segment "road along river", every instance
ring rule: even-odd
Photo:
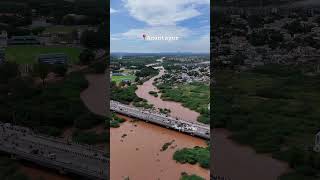
[[[209,170],[203,169],[198,165],[182,164],[178,163],[173,160],[173,155],[176,150],[187,147],[201,146],[205,148],[206,144],[204,140],[151,124],[136,120],[125,116],[119,115],[128,121],[120,125],[120,128],[112,128],[110,131],[111,159],[110,161],[111,165],[110,170],[112,180],[122,180],[128,176],[131,180],[139,180],[143,179],[152,180],[179,180],[182,172],[186,172],[189,174],[195,174],[209,180]],[[192,121],[195,121],[200,114],[184,107],[179,103],[168,101],[164,101],[159,98],[155,98],[149,94],[149,91],[159,91],[153,84],[154,80],[164,74],[164,70],[161,70],[159,74],[138,87],[136,94],[140,97],[147,100],[149,104],[153,104],[157,108],[166,108],[171,110],[171,116]],[[173,142],[166,151],[161,151],[162,146],[167,142]]]

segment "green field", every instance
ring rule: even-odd
[[[126,80],[130,80],[131,82],[135,82],[134,81],[136,77],[137,76],[131,75],[128,75],[124,76],[112,76],[112,81],[115,81],[118,85],[121,81]]]
[[[22,45],[24,46],[10,46],[6,48],[6,59],[9,61],[13,61],[19,64],[32,64],[37,62],[36,60],[39,54],[52,53],[65,53],[69,58],[69,63],[77,63],[79,60],[79,56],[81,52],[81,49],[77,48],[69,47],[55,47],[35,46],[26,46]]]

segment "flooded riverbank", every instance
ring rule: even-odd
[[[199,146],[203,147],[207,146],[205,141],[199,138],[194,137],[148,123],[142,121],[138,121],[124,116],[119,116],[127,120],[125,123],[121,124],[120,128],[113,128],[110,130],[111,158],[111,179],[116,180],[123,180],[126,176],[133,180],[147,179],[154,180],[162,179],[179,180],[182,172],[186,172],[189,174],[195,174],[209,180],[209,170],[202,168],[198,165],[182,164],[178,163],[173,160],[173,155],[176,150],[187,147],[191,148],[195,146]],[[187,108],[183,107],[181,103],[168,101],[164,101],[159,97],[155,97],[149,94],[149,91],[159,91],[153,84],[154,80],[160,77],[164,74],[163,68],[158,75],[150,79],[141,85],[138,86],[136,93],[139,97],[147,100],[149,104],[153,104],[155,108],[166,108],[171,110],[170,116],[188,120],[191,121],[196,121],[199,115],[200,114]],[[166,151],[161,151],[163,144],[174,141],[173,142]]]
[[[90,111],[94,113],[102,116],[106,116],[106,111],[107,105],[106,107],[107,85],[106,78],[105,74],[89,74],[85,76],[89,83],[89,87],[82,92],[81,93],[81,98]]]
[[[23,164],[21,165],[20,166],[20,170],[23,174],[27,175],[30,179],[31,180],[38,180],[42,179],[45,180],[72,180],[72,178],[65,175],[60,174],[56,171],[50,169],[40,168],[42,167],[37,167],[33,165],[27,165]]]
[[[224,129],[215,129],[212,136],[213,138],[213,143],[211,152],[212,160],[212,171],[215,176],[222,176],[232,180],[277,180],[277,177],[289,171],[288,164],[274,159],[270,155],[262,154],[257,154],[251,147],[247,146],[240,145],[234,142],[228,138],[232,133]]]
[[[169,179],[172,180],[179,180],[181,172],[186,172],[192,174],[196,174],[209,180],[209,171],[200,167],[199,165],[181,164],[175,162],[172,157],[174,152],[179,148],[199,146],[205,147],[206,145],[205,141],[201,139],[187,135],[155,125],[141,121],[134,121],[130,118],[123,116],[119,116],[127,120],[125,123],[121,124],[120,128],[114,128],[110,130],[111,157],[110,161],[111,165],[110,170],[112,180],[123,180],[126,176],[133,180],[147,179],[154,180],[162,179],[165,180]],[[168,149],[164,151],[161,151],[162,146],[166,143],[174,141]]]
[[[153,84],[156,78],[158,78],[164,75],[166,71],[162,68],[157,76],[155,76],[147,81],[142,84],[144,85],[138,85],[138,88],[136,92],[137,96],[144,99],[148,101],[148,103],[153,104],[156,109],[160,108],[165,109],[163,108],[169,109],[171,110],[170,115],[170,116],[175,118],[179,118],[190,121],[197,121],[197,118],[201,115],[197,112],[191,110],[185,107],[180,103],[171,101],[164,101],[161,99],[161,95],[160,93],[158,97],[155,97],[149,94],[150,91],[160,92],[159,91]]]

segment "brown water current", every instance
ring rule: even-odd
[[[266,154],[257,154],[251,147],[247,146],[240,145],[234,142],[228,138],[231,134],[230,132],[224,129],[215,129],[212,136],[213,142],[211,153],[212,159],[212,173],[216,176],[222,176],[228,179],[233,180],[276,180],[280,175],[285,173],[290,170],[287,164],[272,158]]]
[[[163,109],[166,108],[171,110],[170,116],[173,117],[191,121],[196,121],[200,114],[185,107],[180,103],[175,102],[171,101],[163,101],[161,98],[161,93],[159,97],[155,97],[149,94],[150,91],[154,91],[156,92],[160,91],[153,85],[153,83],[157,77],[158,78],[165,74],[165,73],[164,69],[161,69],[158,75],[154,77],[143,83],[143,85],[138,86],[136,93],[138,97],[145,99],[151,104],[153,104],[156,109],[161,108]]]
[[[209,180],[209,171],[202,168],[198,165],[180,164],[175,162],[172,157],[175,151],[181,148],[199,146],[206,146],[206,142],[198,138],[187,135],[171,130],[141,121],[136,121],[132,122],[133,119],[127,117],[121,116],[127,120],[127,122],[123,123],[120,128],[115,128],[111,129],[110,143],[111,147],[110,171],[112,180],[123,180],[126,176],[133,180],[159,180],[157,179],[166,180],[179,180],[181,172],[186,172],[190,174],[196,174]],[[168,149],[164,151],[161,151],[162,146],[166,143],[174,141]]]
[[[59,174],[56,172],[52,170],[41,168],[40,167],[20,165],[20,169],[22,173],[26,174],[31,180],[38,180],[42,178],[42,179],[47,180],[72,180],[72,178]]]
[[[127,120],[125,123],[121,124],[120,128],[111,128],[110,133],[111,157],[110,161],[111,167],[110,166],[111,178],[113,180],[122,180],[128,176],[131,180],[179,180],[182,172],[186,172],[189,174],[195,174],[209,180],[209,170],[203,169],[198,165],[182,164],[178,163],[173,160],[173,155],[176,150],[187,147],[201,146],[203,147],[207,146],[204,140],[155,125],[123,116],[119,115],[121,117]],[[136,93],[139,97],[147,100],[149,104],[153,104],[157,108],[166,108],[171,110],[171,116],[191,121],[195,121],[200,114],[184,107],[179,103],[168,101],[164,101],[149,94],[149,91],[159,91],[153,84],[154,80],[164,74],[163,68],[158,75],[150,79],[142,85],[138,86]],[[163,144],[174,141],[167,150],[161,151]]]

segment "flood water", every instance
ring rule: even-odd
[[[201,146],[205,148],[206,144],[205,141],[199,138],[194,137],[148,123],[142,121],[138,121],[124,116],[120,116],[127,120],[125,123],[121,124],[120,128],[111,128],[110,133],[111,157],[110,161],[111,165],[110,170],[112,180],[122,180],[126,177],[128,177],[132,180],[140,180],[144,179],[149,180],[179,180],[182,172],[186,172],[189,174],[195,174],[209,180],[209,170],[204,169],[197,165],[184,164],[176,163],[173,159],[173,155],[176,150],[187,147]],[[157,108],[166,108],[171,110],[171,116],[186,120],[195,121],[200,114],[184,107],[179,103],[160,100],[160,97],[150,96],[149,91],[159,91],[153,84],[154,80],[164,74],[164,70],[161,70],[159,74],[138,87],[136,94],[140,97],[146,100]],[[163,144],[174,141],[167,150],[161,151]]]
[[[136,93],[138,97],[145,99],[151,104],[153,104],[156,109],[161,108],[163,109],[166,108],[171,110],[170,116],[176,118],[180,118],[186,120],[192,121],[196,121],[200,114],[185,107],[180,103],[175,102],[171,101],[164,101],[161,99],[161,95],[160,93],[158,97],[155,97],[149,94],[150,91],[153,91],[158,92],[158,90],[153,84],[154,80],[157,78],[161,77],[165,73],[164,69],[160,69],[160,71],[158,75],[152,78],[141,85],[139,85],[137,90]]]
[[[47,180],[72,180],[72,178],[59,174],[56,172],[52,170],[41,168],[33,166],[21,165],[20,168],[21,172],[25,174],[32,180],[38,180],[42,178],[42,179]]]
[[[127,122],[123,123],[120,128],[115,128],[111,129],[111,139],[110,137],[111,150],[110,171],[112,180],[123,180],[126,176],[133,180],[140,180],[144,179],[149,180],[179,180],[181,172],[185,172],[198,175],[209,179],[209,171],[204,169],[197,165],[182,164],[176,163],[173,159],[173,153],[178,149],[185,147],[206,146],[206,142],[198,138],[187,135],[171,130],[141,121],[137,121],[131,122],[132,119],[127,117],[121,116],[127,120]],[[161,151],[162,146],[166,143],[174,141],[168,149],[164,151]]]
[[[213,138],[213,143],[212,147],[211,154],[213,160],[212,165],[212,169],[213,175],[226,177],[227,179],[234,180],[277,180],[278,176],[289,171],[289,167],[286,163],[273,159],[270,155],[262,154],[257,154],[253,149],[248,146],[239,145],[228,138],[231,134],[230,132],[224,129],[215,129],[212,136]]]

